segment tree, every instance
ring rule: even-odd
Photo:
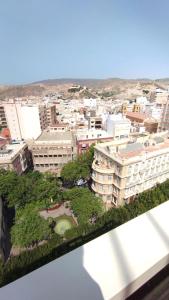
[[[48,239],[51,233],[51,232],[48,221],[47,221],[41,217],[40,216],[36,210],[37,209],[32,209],[32,205],[28,205],[23,209],[19,209],[16,214],[15,224],[12,226],[11,235],[12,243],[15,245],[23,247],[27,247],[32,245],[35,243],[37,243],[42,240]]]
[[[98,216],[102,214],[103,210],[102,203],[103,202],[86,188],[73,188],[71,192],[72,196],[72,198],[70,204],[72,209],[74,213],[77,217],[80,224],[84,223],[88,223],[93,217],[97,218]]]
[[[94,146],[92,145],[86,153],[80,155],[73,161],[67,163],[63,168],[61,172],[61,178],[63,179],[64,183],[67,183],[74,186],[78,180],[82,179],[86,181],[87,179],[87,182],[90,178],[91,170],[91,166],[93,161],[94,153]]]
[[[12,193],[14,187],[18,185],[18,177],[16,173],[12,171],[8,171],[1,169],[0,172],[0,196],[5,200],[7,199],[9,194]]]
[[[46,203],[50,204],[51,197],[54,202],[60,202],[61,200],[60,186],[58,180],[56,176],[48,173],[44,174],[40,174],[38,171],[33,172],[29,172],[20,176],[13,172],[9,171],[0,173],[0,195],[8,200],[8,205],[12,207],[14,206],[18,208],[23,208],[26,204],[34,202],[36,204],[37,200],[42,203]]]

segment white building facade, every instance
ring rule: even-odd
[[[33,104],[25,104],[19,103],[12,101],[14,102],[9,102],[4,104],[4,108],[7,121],[8,127],[10,131],[12,140],[21,140],[36,139],[47,126],[47,122],[46,107],[45,105]]]
[[[116,115],[108,115],[107,121],[106,123],[106,127],[107,133],[111,136],[112,136],[117,139],[124,138],[128,137],[130,133],[131,125],[131,124],[130,120],[129,120],[120,114]]]

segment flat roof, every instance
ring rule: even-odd
[[[11,299],[16,300],[44,300],[49,299],[53,300],[57,299],[62,300],[84,300],[88,299],[95,300],[119,300],[125,299],[169,263],[169,200],[159,206],[91,241],[67,254],[57,259],[8,285],[0,289],[0,295],[3,300],[7,300]]]
[[[72,133],[70,131],[64,132],[47,132],[43,131],[39,137],[38,137],[36,141],[55,141],[53,142],[68,140],[66,141],[71,140],[72,140]]]
[[[27,144],[23,142],[19,143],[13,144],[6,144],[3,150],[0,151],[0,163],[7,163],[15,157],[18,153],[20,151],[27,146]]]
[[[139,138],[138,137],[138,142],[131,142],[129,138],[128,139],[124,139],[112,141],[110,142],[100,143],[95,146],[95,149],[106,155],[112,159],[118,160],[119,159],[134,159],[143,155],[146,153],[147,155],[150,154],[157,153],[158,156],[159,151],[165,150],[164,151],[164,152],[169,151],[169,139],[165,139],[161,137],[153,137],[141,142],[139,142]]]
[[[144,120],[149,116],[143,113],[135,112],[126,112],[126,117],[136,118],[142,120]]]

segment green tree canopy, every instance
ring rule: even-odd
[[[70,162],[67,163],[63,168],[61,172],[61,177],[65,183],[66,182],[72,183],[72,185],[74,185],[76,181],[80,180],[78,179],[89,180],[91,171],[91,166],[93,161],[94,153],[94,146],[92,145],[87,152],[83,154],[78,156],[74,161]]]
[[[46,239],[50,236],[51,232],[48,221],[47,221],[39,215],[37,210],[32,208],[32,204],[28,204],[24,209],[19,209],[16,214],[15,224],[12,226],[11,235],[12,243],[17,246],[26,247],[30,246],[31,245],[36,242]]]
[[[8,201],[8,206],[24,207],[28,203],[39,201],[49,203],[51,199],[55,202],[60,202],[61,200],[60,186],[58,180],[58,179],[55,175],[47,173],[42,174],[36,171],[34,172],[29,172],[20,176],[14,172],[1,170],[0,173],[0,196]]]
[[[89,222],[93,216],[94,217],[98,218],[97,217],[102,214],[103,210],[102,201],[86,188],[74,188],[69,191],[68,199],[69,198],[70,199],[71,207],[74,213],[77,217],[80,224]]]

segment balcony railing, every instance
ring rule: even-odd
[[[105,163],[101,162],[97,161],[99,160],[94,160],[92,166],[93,170],[95,170],[97,172],[107,174],[113,174],[114,172],[114,168],[112,167],[107,166]]]

